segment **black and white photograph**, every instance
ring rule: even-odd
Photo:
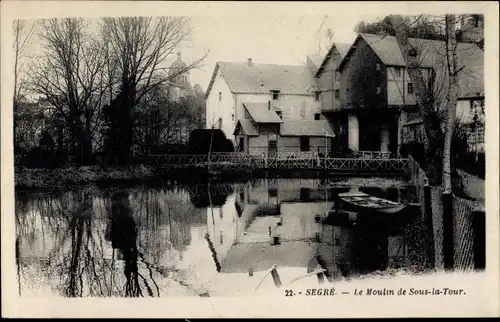
[[[486,207],[498,199],[498,190],[486,190],[499,175],[486,167],[491,156],[497,156],[498,127],[489,127],[498,117],[498,92],[490,92],[487,77],[498,83],[498,74],[488,62],[487,50],[499,45],[486,36],[486,27],[498,29],[498,4],[485,2],[474,11],[474,2],[462,3],[463,12],[441,5],[439,10],[391,10],[391,3],[378,3],[385,9],[362,10],[367,3],[314,3],[318,10],[278,10],[294,3],[239,3],[251,9],[230,10],[240,5],[219,3],[190,3],[204,13],[179,12],[182,2],[156,4],[140,1],[143,7],[162,8],[145,15],[132,9],[115,14],[109,10],[79,15],[68,2],[60,13],[23,15],[21,8],[2,25],[2,35],[9,33],[8,42],[2,41],[2,130],[2,177],[9,171],[8,179],[2,180],[2,221],[13,219],[8,241],[2,238],[2,245],[10,248],[9,298],[28,299],[164,298],[166,304],[174,298],[200,298],[208,304],[214,298],[277,298],[309,301],[323,310],[331,303],[355,306],[353,297],[386,305],[391,301],[461,301],[489,316],[498,316],[498,285],[482,308],[469,282],[461,284],[455,276],[484,277],[499,264],[487,254],[498,245],[498,226],[498,208]],[[244,312],[251,317],[272,316],[256,308]],[[492,277],[482,285],[498,284],[498,272]],[[439,284],[424,280],[441,275]],[[491,17],[484,10],[497,11]],[[334,310],[324,316],[336,317]]]

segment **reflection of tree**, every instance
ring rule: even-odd
[[[126,202],[118,198],[107,211],[103,205],[106,199],[94,198],[89,192],[75,193],[71,192],[60,195],[43,196],[27,200],[23,198],[16,198],[16,227],[19,240],[19,278],[22,282],[21,285],[31,286],[32,278],[41,279],[41,273],[50,285],[56,284],[53,289],[69,297],[92,296],[119,296],[124,293],[128,296],[142,295],[138,281],[143,279],[150,296],[152,292],[144,278],[137,272],[137,249],[134,245],[136,239],[137,231],[130,211],[124,211]],[[109,213],[114,210],[111,214],[110,234],[115,245],[123,255],[126,281],[124,289],[119,289],[119,275],[114,267],[121,263],[105,256],[106,245],[104,235],[106,228],[101,214]],[[25,275],[35,271],[35,276]]]
[[[124,262],[124,271],[126,282],[124,287],[125,291],[125,296],[130,297],[144,296],[143,295],[139,280],[139,276],[143,281],[149,296],[153,296],[153,292],[146,279],[139,273],[137,263],[138,256],[137,241],[137,227],[133,217],[127,192],[119,191],[112,195],[111,216],[110,214],[111,226],[111,235],[112,247],[121,251]]]

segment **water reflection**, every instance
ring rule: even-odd
[[[117,296],[126,297],[223,294],[224,289],[230,289],[231,276],[241,274],[264,271],[273,266],[302,269],[305,274],[320,266],[327,270],[326,274],[329,279],[352,278],[375,271],[402,267],[420,270],[424,262],[420,218],[417,216],[399,231],[390,231],[385,223],[346,222],[323,224],[315,217],[330,210],[338,193],[348,191],[349,187],[328,187],[323,180],[304,179],[261,179],[250,182],[234,183],[210,183],[159,188],[140,186],[124,189],[117,187],[104,190],[87,190],[48,195],[18,192],[16,198],[16,255],[20,293],[24,295],[53,295],[71,297],[100,296]],[[376,188],[381,182],[374,181],[358,188],[366,193],[396,201],[406,202],[409,195],[406,190],[398,187]]]

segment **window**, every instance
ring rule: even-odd
[[[240,137],[239,147],[239,151],[242,152],[244,152],[244,137]]]
[[[279,119],[282,119],[282,111],[276,111],[277,115],[281,118]]]
[[[303,201],[308,201],[310,198],[310,189],[308,188],[300,188],[300,200]]]
[[[269,197],[273,198],[277,197],[277,188],[273,187],[269,187],[268,190]]]
[[[272,99],[274,100],[278,100],[279,98],[280,91],[278,90],[273,90],[271,91],[272,95]]]
[[[300,136],[300,151],[306,152],[304,151],[309,151],[310,148],[309,143],[310,145],[309,139],[310,138],[306,136],[302,136],[301,138]]]
[[[317,91],[315,93],[315,100],[318,101],[320,100],[320,93],[321,92]]]
[[[378,62],[376,65],[376,70],[379,71],[380,69],[380,65]]]
[[[277,151],[277,141],[274,139],[270,139],[268,142],[268,153],[271,154],[275,154]]]
[[[321,113],[320,115],[320,113],[316,113],[315,115],[314,113],[314,119],[316,120],[320,120]]]
[[[377,87],[377,94],[381,94],[381,87]]]
[[[335,90],[335,98],[338,99],[340,98],[340,90]]]
[[[407,86],[407,93],[409,94],[413,94],[413,85],[412,83],[408,83]]]
[[[223,100],[222,99],[222,92],[219,92],[219,101]]]
[[[218,121],[218,128],[221,129],[222,129],[222,118],[219,118]]]
[[[401,77],[401,72],[402,68],[398,67],[393,68],[395,69],[395,76],[399,78]]]

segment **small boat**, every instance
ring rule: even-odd
[[[342,200],[343,204],[354,211],[376,211],[380,213],[389,214],[394,214],[399,212],[404,209],[406,205],[388,200],[372,196],[362,192],[357,191],[353,192],[340,193],[339,196],[340,200]]]

